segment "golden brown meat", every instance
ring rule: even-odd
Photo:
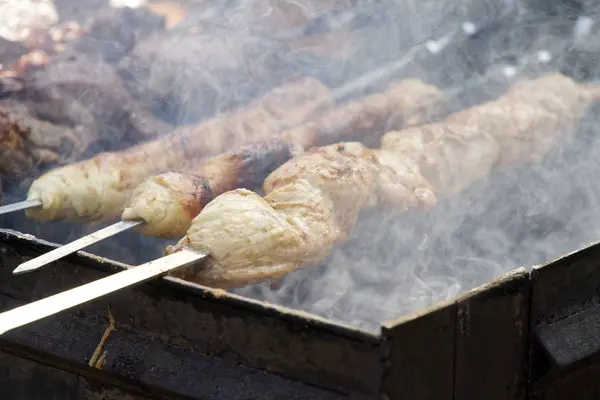
[[[448,117],[446,122],[458,125],[472,127],[486,131],[495,139],[501,148],[501,165],[514,164],[539,160],[546,154],[561,136],[573,131],[589,104],[600,97],[600,90],[590,86],[584,86],[566,76],[558,74],[551,74],[532,80],[525,80],[517,83],[503,96],[494,101],[459,112]]]
[[[28,194],[28,199],[40,199],[44,206],[28,210],[26,215],[39,220],[65,219],[95,221],[117,217],[121,213],[132,190],[146,178],[162,171],[182,168],[186,161],[202,156],[216,153],[240,143],[269,137],[288,127],[301,123],[316,113],[332,106],[332,100],[326,87],[315,79],[306,78],[274,90],[244,109],[219,116],[200,124],[179,128],[166,137],[145,143],[120,152],[100,154],[91,159],[50,171],[33,182]]]
[[[317,148],[291,160],[271,174],[264,184],[266,195],[264,199],[254,193],[244,189],[227,192],[208,204],[194,220],[186,236],[172,251],[183,245],[211,253],[210,267],[177,271],[173,275],[199,283],[225,288],[244,285],[268,279],[277,278],[302,266],[309,265],[324,258],[335,244],[345,239],[352,229],[359,212],[363,209],[390,202],[409,207],[431,207],[435,202],[431,186],[410,166],[398,161],[391,163],[387,160],[382,160],[378,151],[370,150],[359,143],[343,143]]]
[[[134,189],[130,199],[121,216],[122,220],[143,219],[146,223],[136,229],[146,235],[173,238],[180,237],[185,234],[193,219],[214,196],[241,186],[253,188],[260,187],[265,177],[291,157],[290,145],[278,138],[246,145],[237,150],[226,152],[199,162],[191,161],[183,170],[195,172],[174,171],[162,173],[148,178]]]
[[[155,176],[146,180],[133,191],[132,196],[122,215],[122,219],[143,219],[146,223],[137,227],[138,231],[148,235],[167,237],[180,237],[185,234],[192,220],[213,197],[230,190],[242,187],[249,189],[259,188],[266,176],[290,158],[293,153],[306,150],[316,145],[330,144],[342,140],[365,140],[368,135],[373,142],[389,127],[397,128],[422,123],[438,112],[443,99],[441,92],[435,87],[418,80],[409,79],[396,84],[387,92],[371,95],[362,100],[327,111],[315,120],[283,133],[281,139],[273,139],[244,146],[238,150],[229,152],[186,166],[185,170],[195,173],[171,172]]]
[[[172,275],[197,283],[224,288],[236,287],[280,277],[296,269],[312,265],[324,259],[335,244],[345,239],[352,228],[360,211],[377,205],[407,208],[432,206],[435,201],[432,188],[440,188],[442,193],[452,193],[480,177],[497,163],[509,159],[523,142],[539,151],[532,157],[522,157],[521,162],[535,160],[547,147],[548,135],[555,139],[567,133],[587,105],[599,98],[597,89],[580,85],[562,75],[551,75],[518,84],[502,98],[449,117],[446,122],[391,133],[383,138],[382,150],[369,150],[356,143],[339,144],[317,149],[291,160],[272,173],[265,181],[264,190],[267,195],[263,198],[244,189],[227,192],[211,201],[193,221],[186,235],[178,244],[167,249],[167,254],[186,246],[211,253],[211,257],[201,266],[173,271]],[[537,105],[526,118],[518,108],[508,108],[509,98],[517,103],[522,102]],[[505,106],[505,113],[489,111],[500,106]]]

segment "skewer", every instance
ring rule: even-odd
[[[48,264],[93,244],[145,223],[143,220],[131,220],[118,222],[108,227],[79,239],[66,245],[33,259],[18,266],[13,272],[13,274],[20,274],[34,271]],[[423,44],[415,46],[407,52],[403,58],[376,69],[344,85],[333,91],[333,96],[336,102],[341,101],[349,96],[374,84],[388,78],[414,60],[419,56],[421,51],[425,48],[430,52],[431,43],[427,42]],[[458,32],[454,32],[445,36],[442,41],[447,44],[450,40]],[[488,77],[487,74],[476,79],[472,84],[479,84]],[[454,94],[452,91],[446,93],[451,98],[463,89],[457,89]],[[528,59],[520,68],[515,67],[516,70],[530,64],[531,60]],[[437,49],[442,50],[443,46]]]
[[[14,212],[16,211],[39,207],[42,206],[42,202],[39,200],[27,200],[19,202],[10,204],[0,207],[0,215]]]
[[[439,53],[453,39],[462,33],[464,34],[464,30],[456,29],[442,37],[444,45],[437,44],[435,51],[431,49],[432,40],[420,43],[409,49],[401,59],[393,61],[385,65],[371,71],[336,89],[332,90],[332,98],[337,103],[342,102],[354,95],[384,80],[389,79],[412,62],[423,56]],[[0,208],[0,215],[22,210],[40,207],[43,205],[41,200],[35,199],[33,200],[27,200],[2,206]]]
[[[19,265],[13,272],[13,274],[20,274],[34,271],[48,264],[100,241],[108,238],[145,223],[143,220],[131,220],[127,221],[121,221],[77,240],[24,263]],[[414,47],[410,50],[400,59],[369,72],[350,82],[334,90],[332,94],[335,102],[341,102],[354,94],[388,78],[403,68],[416,58],[423,49],[426,49],[426,45],[422,44]],[[37,207],[41,206],[41,202],[37,201],[28,207]],[[11,207],[12,205],[4,207]]]
[[[144,223],[144,220],[124,220],[116,223],[72,242],[19,265],[13,272],[13,274],[21,274],[35,270],[45,265],[60,259],[66,256],[105,239]]]
[[[25,305],[0,313],[0,335],[12,330],[55,314],[67,309],[74,307],[124,288],[150,280],[163,275],[172,270],[197,263],[209,255],[187,249],[178,252],[138,266],[80,286]]]

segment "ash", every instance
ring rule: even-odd
[[[370,89],[380,90],[392,81],[415,76],[440,87],[452,97],[449,112],[500,96],[519,77],[536,76],[549,71],[560,71],[579,80],[599,80],[600,7],[580,1],[504,0],[401,1],[387,0],[338,1],[337,11],[285,30],[262,22],[272,12],[268,0],[213,2],[191,2],[189,19],[166,34],[154,26],[155,20],[123,12],[121,17],[140,25],[140,29],[99,29],[72,48],[76,54],[85,53],[87,60],[102,60],[123,83],[122,99],[174,126],[197,121],[244,104],[273,87],[299,76],[314,76],[334,89],[381,65],[404,58],[416,48],[423,50],[399,70]],[[292,273],[276,284],[268,283],[236,290],[239,294],[300,309],[367,330],[377,330],[382,322],[456,296],[516,268],[542,264],[599,239],[600,219],[593,218],[600,200],[600,158],[600,140],[596,134],[600,107],[590,110],[577,132],[555,147],[543,162],[498,171],[426,213],[394,213],[377,210],[362,214],[350,239],[319,266]],[[91,247],[87,251],[123,262],[137,264],[159,257],[169,242],[129,232]],[[58,243],[66,243],[100,228],[61,222],[42,224],[28,220],[19,213],[0,218],[0,226],[25,232]],[[298,43],[296,39],[345,27],[353,45],[336,55],[332,50],[345,46],[330,45],[325,51],[314,51]],[[56,11],[62,20],[93,15],[104,0],[55,0]],[[37,171],[25,180],[5,186],[4,203],[22,200],[32,179],[44,171]],[[107,149],[116,150],[132,143],[103,138],[86,157]],[[89,112],[100,132],[107,131],[116,122],[102,113]],[[106,94],[97,84],[94,104],[82,104],[92,109]],[[107,46],[109,36],[119,37],[119,46]],[[305,3],[286,0],[290,7],[301,7]],[[194,33],[194,23],[203,27],[202,33]]]

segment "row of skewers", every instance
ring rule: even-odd
[[[518,83],[501,98],[439,119],[449,99],[440,89],[414,78],[397,82],[386,91],[343,105],[348,88],[332,91],[314,78],[305,78],[274,89],[247,107],[222,114],[203,122],[174,129],[169,135],[117,152],[99,154],[91,159],[52,170],[33,182],[25,202],[4,208],[4,212],[26,208],[29,217],[43,221],[63,219],[98,223],[121,216],[122,222],[18,267],[16,273],[30,271],[118,232],[132,228],[151,236],[184,239],[166,249],[164,258],[93,283],[11,311],[0,316],[4,331],[166,272],[192,282],[226,289],[278,278],[323,260],[335,245],[345,241],[362,210],[379,206],[400,209],[429,209],[439,198],[451,195],[488,174],[494,167],[539,160],[566,133],[572,130],[588,105],[599,98],[598,88],[579,84],[563,75],[550,75]]]
[[[279,278],[300,268],[306,268],[323,260],[335,245],[347,239],[361,210],[376,207],[389,207],[397,209],[427,209],[434,206],[438,198],[452,195],[489,173],[493,168],[540,160],[564,135],[573,131],[588,105],[600,99],[600,89],[593,85],[585,85],[559,74],[549,74],[536,79],[519,81],[499,99],[446,116],[438,122],[427,122],[443,109],[444,96],[440,90],[417,80],[400,81],[386,92],[313,115],[304,113],[305,122],[287,130],[280,112],[264,112],[279,109],[269,105],[270,96],[281,94],[277,89],[250,107],[226,116],[239,130],[222,130],[223,115],[206,123],[221,132],[228,132],[230,141],[254,139],[254,143],[208,158],[186,158],[175,137],[184,137],[189,150],[195,138],[187,129],[119,153],[103,154],[90,160],[48,172],[32,185],[28,199],[29,215],[43,219],[59,217],[96,220],[111,216],[120,209],[125,224],[149,235],[167,237],[184,236],[177,244],[166,249],[168,256],[159,261],[137,267],[110,277],[112,285],[85,285],[74,290],[82,296],[70,297],[68,291],[41,301],[54,302],[57,312],[69,306],[168,271],[172,275],[195,283],[226,289]],[[180,170],[143,177],[131,172],[146,168],[131,160],[147,161],[145,154],[153,148],[163,148],[166,162],[179,163]],[[355,141],[347,141],[378,129],[382,133],[380,149],[373,149]],[[262,122],[270,121],[279,136],[266,129],[259,130],[241,115],[254,116],[257,109],[261,109]],[[19,315],[19,323],[37,319],[41,315],[16,309],[0,316],[3,323]],[[70,184],[73,174],[88,185],[89,197],[84,201]],[[44,263],[34,260],[15,272],[38,268]],[[324,96],[312,96],[321,109]],[[262,197],[257,188],[265,176]],[[313,80],[313,91],[324,93]],[[304,83],[290,88],[308,88],[312,86]],[[44,317],[52,309],[44,307]]]

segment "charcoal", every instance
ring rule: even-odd
[[[278,85],[293,78],[293,67],[286,56],[286,46],[278,42],[251,36],[244,32],[215,29],[209,33],[193,37],[189,36],[171,36],[149,39],[139,44],[128,56],[124,57],[119,66],[119,72],[123,78],[126,86],[136,99],[163,119],[179,124],[195,122],[202,118],[240,106]]]
[[[85,33],[73,41],[68,52],[93,55],[106,62],[111,63],[117,62],[126,54],[141,40],[148,37],[154,33],[162,32],[165,28],[165,18],[156,14],[146,8],[133,9],[125,7],[126,8],[110,8],[102,10],[86,25]]]
[[[34,105],[34,112],[40,118],[54,123],[73,127],[81,125],[97,131],[96,145],[101,140],[104,147],[96,146],[99,150],[115,150],[162,134],[171,129],[169,125],[155,119],[152,114],[142,109],[131,97],[124,87],[117,73],[107,64],[82,58],[72,60],[53,62],[40,71],[36,72],[26,79],[23,97]]]

